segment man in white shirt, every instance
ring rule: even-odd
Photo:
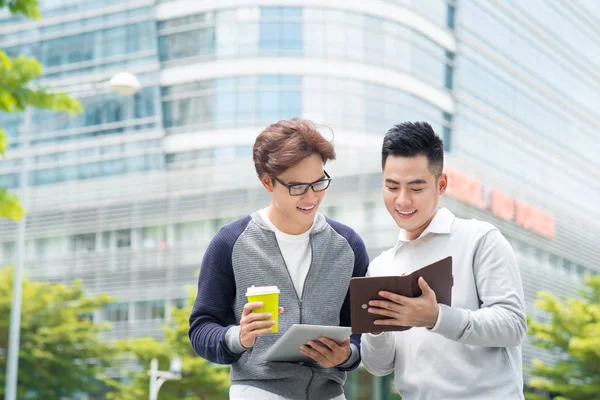
[[[395,371],[395,385],[404,400],[445,399],[479,399],[494,400],[523,399],[522,356],[521,346],[527,329],[522,282],[514,253],[508,242],[494,226],[486,222],[456,218],[447,208],[438,209],[439,196],[446,190],[448,178],[443,172],[443,143],[428,123],[407,122],[393,127],[385,136],[382,149],[383,195],[386,208],[401,230],[397,244],[372,261],[366,276],[386,276],[407,274],[448,256],[453,256],[453,286],[451,307],[437,303],[435,294],[423,279],[418,280],[423,294],[417,298],[408,298],[388,292],[379,292],[385,300],[370,302],[369,312],[381,316],[377,323],[383,325],[411,326],[408,331],[363,334],[361,354],[364,367],[374,375],[383,376]]]

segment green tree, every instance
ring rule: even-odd
[[[32,281],[24,278],[19,361],[18,398],[23,399],[26,394],[37,399],[59,399],[63,396],[71,396],[78,392],[91,392],[105,385],[99,376],[105,368],[112,364],[118,352],[116,346],[103,342],[99,334],[110,329],[110,325],[93,323],[90,317],[93,311],[111,302],[110,296],[104,295],[88,297],[84,294],[81,283],[77,281],[68,286],[63,284]],[[3,349],[7,348],[14,268],[6,267],[0,270],[0,397],[4,396],[6,369],[6,353]]]
[[[120,346],[121,350],[127,354],[134,356],[144,371],[129,374],[128,384],[114,381],[107,382],[117,390],[106,395],[108,400],[137,400],[149,397],[149,377],[145,371],[149,369],[151,358],[157,358],[159,362],[159,369],[168,370],[170,359],[177,354],[182,360],[182,380],[167,381],[159,391],[159,400],[213,400],[228,399],[229,378],[228,380],[229,368],[213,365],[195,354],[191,347],[188,336],[188,320],[196,295],[191,291],[186,306],[180,309],[172,307],[172,322],[164,326],[165,340],[160,342],[151,338],[130,339],[122,342]]]
[[[33,82],[42,75],[42,66],[35,58],[22,56],[10,57],[0,48],[0,122],[3,113],[17,113],[22,112],[29,107],[59,111],[65,111],[71,114],[80,112],[82,108],[78,101],[70,97],[65,93],[55,93],[49,88]],[[7,7],[12,14],[25,16],[36,20],[40,17],[37,0],[0,0],[0,9]],[[15,195],[9,193],[4,189],[0,187],[0,218],[11,218],[16,221],[24,214],[24,210]],[[0,155],[4,156],[7,142],[5,133],[0,124]]]
[[[546,292],[539,293],[536,306],[546,312],[550,318],[549,322],[529,321],[529,334],[533,336],[534,345],[547,350],[559,356],[559,360],[551,366],[537,359],[532,362],[530,387],[552,394],[554,400],[600,400],[600,275],[584,279],[585,288],[579,292],[582,298],[572,299],[559,299]],[[539,395],[527,394],[529,400],[545,398]]]

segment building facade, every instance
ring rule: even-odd
[[[321,211],[353,227],[363,237],[372,258],[394,243],[398,231],[382,204],[379,149],[384,132],[396,122],[426,119],[444,139],[452,188],[441,202],[461,217],[488,220],[500,228],[513,246],[518,257],[526,293],[527,311],[535,318],[545,318],[532,305],[538,290],[573,296],[584,275],[600,271],[600,251],[594,243],[600,236],[596,202],[600,201],[597,153],[600,111],[596,106],[600,92],[599,53],[600,39],[600,9],[587,2],[542,1],[410,0],[331,1],[297,0],[171,0],[41,0],[43,19],[36,23],[4,16],[0,21],[0,47],[10,55],[33,55],[45,66],[42,82],[77,96],[86,110],[76,117],[34,110],[30,128],[24,130],[24,115],[0,115],[0,122],[9,137],[8,157],[0,163],[0,186],[18,192],[22,168],[29,170],[26,273],[33,279],[66,282],[81,278],[88,293],[109,292],[119,301],[96,313],[94,320],[114,323],[106,339],[148,335],[160,337],[160,325],[169,318],[170,306],[182,306],[195,279],[206,246],[219,227],[267,204],[268,197],[257,180],[251,161],[251,145],[262,128],[280,119],[302,116],[326,125],[332,131],[339,157],[327,169],[334,179]],[[385,395],[390,380],[373,380],[364,371],[354,374],[348,383],[349,399]],[[135,73],[144,88],[130,97],[113,94],[103,82],[120,70]],[[14,261],[16,225],[4,220],[0,224],[0,258],[6,265]],[[551,360],[549,355],[534,349],[528,340],[524,348],[525,369],[533,357]],[[24,163],[24,136],[30,140]]]

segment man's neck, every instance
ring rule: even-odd
[[[266,211],[270,221],[278,230],[286,234],[293,235],[298,235],[302,234],[306,232],[311,228],[312,224],[308,225],[302,225],[288,222],[290,220],[280,213],[270,204]]]
[[[406,231],[405,233],[405,237],[406,239],[411,241],[415,240],[421,236],[421,235],[427,228],[435,217],[437,213],[437,209],[436,211],[433,215],[427,222],[417,229],[412,231]]]

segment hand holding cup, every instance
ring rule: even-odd
[[[253,287],[247,289],[246,295],[249,301],[244,307],[240,324],[240,341],[243,347],[248,348],[254,346],[257,337],[272,333],[278,332],[278,314],[283,312],[283,308],[278,306],[279,289],[275,286],[269,287]]]

